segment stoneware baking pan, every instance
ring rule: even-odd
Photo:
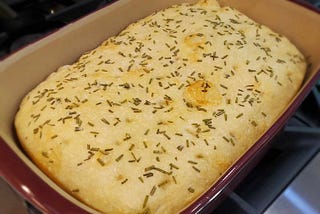
[[[13,120],[19,104],[23,96],[52,72],[62,65],[72,63],[83,53],[94,48],[111,35],[115,35],[127,25],[158,10],[180,2],[196,2],[189,0],[119,0],[114,3],[87,16],[47,36],[0,61],[0,175],[23,197],[45,213],[97,213],[95,211],[69,195],[53,182],[33,164],[20,147],[14,132]],[[219,180],[181,212],[186,213],[206,213],[215,208],[220,200],[250,171],[270,145],[272,139],[281,129],[308,94],[320,75],[320,13],[301,1],[273,0],[220,0],[221,5],[227,5],[235,8],[257,21],[288,37],[303,53],[307,58],[310,65],[302,86],[299,92],[270,128],[262,135],[252,147],[221,176]]]

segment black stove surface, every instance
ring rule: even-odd
[[[288,122],[284,129],[275,140],[272,147],[261,161],[230,195],[227,199],[223,201],[214,213],[254,214],[264,213],[308,164],[320,151],[320,82],[314,88],[294,115]],[[0,0],[0,58],[5,56],[25,45],[95,10],[116,0]],[[33,206],[25,202],[27,209],[30,214],[41,214]],[[304,0],[316,6],[320,8],[320,0]]]
[[[91,12],[114,1],[115,0],[0,0],[0,58],[37,39]]]

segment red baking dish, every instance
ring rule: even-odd
[[[129,24],[158,10],[180,2],[196,2],[191,0],[168,0],[164,1],[148,0],[120,0],[89,15],[51,34],[13,54],[0,62],[0,175],[23,197],[45,213],[96,213],[96,211],[69,195],[52,181],[41,171],[35,166],[22,150],[14,133],[13,120],[19,104],[23,96],[48,75],[62,65],[72,63],[83,53],[95,47],[108,37],[114,35]],[[253,146],[249,149],[221,176],[219,180],[204,193],[181,212],[186,213],[207,213],[216,207],[218,203],[248,173],[267,150],[276,134],[278,133],[301,103],[316,82],[320,75],[320,47],[319,43],[320,33],[320,12],[300,1],[270,0],[218,0],[223,5],[227,5],[236,8],[255,20],[288,37],[307,57],[310,64],[306,77],[299,92],[270,128],[261,136]]]

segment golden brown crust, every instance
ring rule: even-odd
[[[109,213],[176,213],[201,194],[268,129],[298,90],[304,76],[306,65],[303,56],[287,39],[256,23],[239,12],[228,7],[220,8],[216,1],[204,0],[194,5],[184,4],[172,7],[154,14],[131,25],[115,37],[109,38],[97,48],[83,55],[76,63],[62,67],[34,89],[23,100],[15,121],[16,130],[23,147],[38,166],[55,181],[80,200],[102,212]]]

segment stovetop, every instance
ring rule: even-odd
[[[267,214],[290,213],[303,214],[307,213],[313,214],[320,213],[320,205],[319,201],[320,193],[320,186],[313,186],[320,181],[320,115],[320,84],[318,83],[294,115],[288,122],[283,131],[274,140],[272,147],[257,166],[253,170],[218,208],[214,213],[253,214],[263,213]],[[310,174],[313,176],[305,176]]]
[[[36,40],[53,31],[81,17],[110,3],[116,0],[0,0],[0,58],[18,49],[31,42]]]
[[[320,169],[320,81],[311,92],[294,115],[288,122],[284,129],[274,141],[272,147],[258,165],[220,205],[214,212],[218,214],[226,213],[241,214],[254,214],[263,213],[267,214],[282,213],[309,213],[313,214],[320,213],[320,204],[318,198],[320,198]],[[97,9],[115,0],[0,0],[0,59],[21,47]],[[40,212],[30,204],[22,199],[0,178],[0,213],[40,214]],[[320,8],[320,0],[304,0],[316,6]]]

